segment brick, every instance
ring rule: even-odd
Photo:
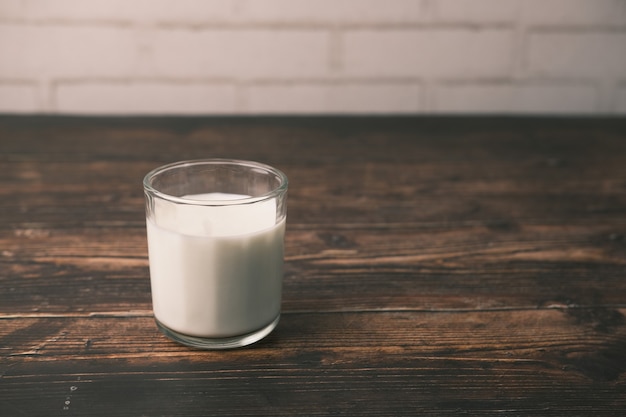
[[[62,112],[96,114],[197,114],[234,113],[236,109],[236,88],[232,85],[217,85],[192,83],[132,82],[87,82],[83,83],[60,83],[55,90],[55,110]]]
[[[39,104],[37,87],[35,85],[23,84],[0,84],[0,112],[13,113],[35,112],[41,110]]]
[[[322,113],[326,110],[328,98],[328,88],[324,86],[308,85],[260,85],[247,87],[246,102],[246,111],[250,113]]]
[[[422,93],[421,88],[417,83],[399,83],[395,84],[373,83],[363,84],[351,84],[335,86],[329,91],[330,102],[329,110],[333,112],[346,113],[413,113],[421,110]]]
[[[513,33],[509,31],[500,29],[430,28],[431,29],[379,30],[360,30],[350,31],[345,34],[343,45],[344,56],[343,75],[352,76],[385,77],[490,77],[505,76],[510,73],[512,64]]]
[[[523,0],[520,16],[520,21],[533,25],[539,24],[547,25],[573,26],[571,25],[594,26],[602,27],[609,25],[626,25],[626,2],[622,0]]]
[[[308,77],[324,76],[328,73],[329,59],[329,34],[322,30],[281,30],[259,29],[213,29],[192,31],[184,30],[161,30],[155,35],[153,55],[155,71],[158,75],[172,77],[221,77],[242,79],[259,78],[277,78],[290,79]]]
[[[25,17],[23,1],[21,0],[2,0],[2,3],[0,5],[0,20],[9,20],[20,19]]]
[[[195,24],[229,22],[237,20],[237,1],[232,1],[181,0],[177,0],[173,4],[171,0],[142,0],[138,3],[138,7],[135,6],[136,0],[132,1],[119,0],[125,7],[130,9],[127,14],[131,18],[136,21],[161,22],[172,22],[184,24]]]
[[[556,32],[539,32],[531,33],[529,37],[527,63],[529,73],[535,75],[562,77],[599,77],[614,76],[623,78],[626,73],[626,32]]]
[[[565,26],[576,25],[591,26],[622,25],[626,24],[626,3],[622,0],[436,0],[433,4],[435,19],[444,22],[471,23],[512,23],[522,22],[527,24],[558,25]]]
[[[5,24],[0,26],[0,77],[8,78],[41,77],[107,76],[131,75],[137,66],[137,49],[133,38],[134,34],[133,30],[107,27],[95,27],[47,25],[23,25]]]
[[[205,23],[227,22],[250,23],[281,23],[294,24],[311,23],[320,24],[341,22],[364,23],[378,23],[415,22],[423,19],[425,0],[389,0],[382,2],[375,0],[321,0],[313,2],[306,0],[255,0],[227,1],[177,0],[174,8],[170,0],[91,0],[87,2],[79,0],[29,0],[20,2],[16,0],[2,0],[8,3],[0,9],[0,17],[14,19],[41,21],[101,21],[124,22],[168,22],[183,25],[195,25]]]
[[[170,0],[91,0],[87,2],[79,0],[27,0],[19,2],[15,0],[1,0],[8,1],[10,7],[0,7],[0,17],[34,21],[62,21],[66,22],[85,21],[134,22],[169,22],[194,23],[212,21],[229,21],[235,19],[236,7],[235,2],[226,1],[182,0],[177,0],[174,6]]]
[[[436,98],[436,110],[445,112],[484,113],[592,113],[596,110],[598,94],[595,88],[585,85],[515,84],[449,84],[437,87]]]
[[[486,23],[500,23],[504,22],[509,23],[514,22],[518,19],[520,5],[519,0],[436,0],[433,5],[434,13],[434,19],[438,21],[447,22],[479,24]]]
[[[274,0],[268,1],[244,0],[241,4],[241,20],[251,22],[270,22],[307,24],[344,23],[371,24],[400,23],[417,22],[423,20],[425,11],[424,0],[387,0],[383,2],[378,0],[320,0],[316,1],[304,0]]]
[[[246,112],[255,113],[345,113],[366,114],[379,113],[412,113],[420,110],[420,87],[415,84],[322,84],[254,85],[248,88]]]

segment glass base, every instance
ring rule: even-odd
[[[155,319],[157,326],[161,332],[169,338],[181,344],[196,348],[209,350],[226,349],[230,349],[237,348],[249,345],[258,341],[269,335],[278,324],[280,315],[268,325],[256,331],[242,335],[222,338],[208,338],[185,335],[170,329]]]

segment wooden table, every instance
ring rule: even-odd
[[[2,116],[0,124],[0,416],[218,416],[241,415],[284,416],[368,415],[381,416],[626,416],[626,119],[407,117],[343,117],[95,118]],[[290,180],[283,309],[280,325],[269,337],[251,347],[228,351],[198,351],[171,342],[157,330],[152,315],[148,269],[142,179],[149,170],[169,161],[221,157],[257,160],[282,168]]]

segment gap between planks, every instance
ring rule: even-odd
[[[533,311],[566,310],[602,308],[607,309],[626,309],[626,304],[568,304],[554,303],[542,306],[531,306],[480,308],[473,309],[469,308],[434,309],[399,308],[359,309],[336,309],[320,311],[318,310],[296,310],[282,311],[280,315],[290,315],[313,314],[317,315],[332,314],[361,314],[384,313],[421,313],[444,314],[457,313],[461,314],[468,313],[516,312]],[[51,318],[154,318],[153,310],[136,310],[138,311],[101,312],[79,313],[81,312],[69,313],[35,313],[13,314],[0,314],[0,320]]]

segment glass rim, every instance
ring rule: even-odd
[[[158,167],[148,172],[143,179],[143,184],[144,192],[168,201],[181,204],[200,206],[211,206],[215,207],[220,206],[241,205],[250,204],[267,200],[277,197],[287,191],[288,187],[288,178],[282,171],[269,165],[255,161],[223,158],[207,158],[205,159],[186,160],[169,163]],[[157,175],[176,169],[191,167],[200,165],[221,165],[242,166],[260,169],[272,174],[279,178],[280,182],[279,186],[266,193],[259,196],[235,199],[205,200],[174,196],[161,191],[155,188],[152,184],[153,180]]]

